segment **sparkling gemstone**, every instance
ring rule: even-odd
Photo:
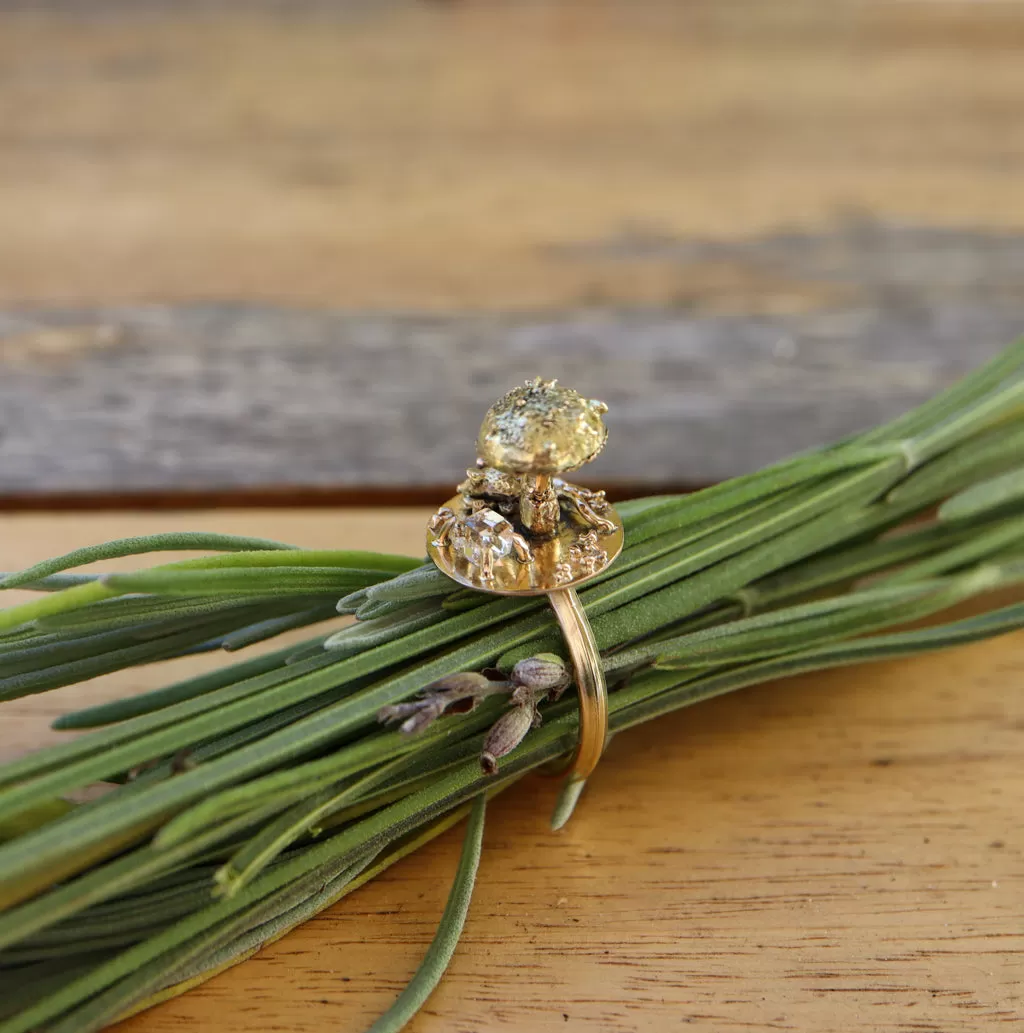
[[[463,523],[464,532],[455,543],[456,550],[473,565],[478,567],[483,565],[484,552],[489,553],[494,560],[507,556],[512,550],[511,536],[506,533],[511,529],[509,523],[499,514],[491,510],[481,510],[466,517]]]

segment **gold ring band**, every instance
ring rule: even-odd
[[[573,781],[581,781],[587,778],[597,766],[605,748],[608,726],[608,700],[606,682],[600,656],[592,628],[577,594],[573,588],[551,591],[547,597],[560,626],[572,660],[579,701],[579,727],[577,747],[566,773]]]

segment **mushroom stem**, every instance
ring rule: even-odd
[[[557,533],[560,523],[560,505],[552,484],[552,477],[548,474],[538,474],[533,476],[521,498],[520,507],[520,514],[523,525],[533,535],[539,537],[549,537]]]

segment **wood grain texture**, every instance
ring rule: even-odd
[[[802,1033],[957,1033],[1020,1028],[1024,1015],[1020,976],[1024,937],[1024,839],[1021,832],[1024,640],[1019,634],[937,656],[786,680],[703,704],[616,738],[569,827],[556,836],[545,827],[557,786],[540,778],[523,783],[491,807],[476,900],[450,974],[411,1028],[416,1033],[591,1030],[613,1033],[683,1029],[701,1031],[793,1030]],[[460,846],[455,830],[248,962],[187,995],[122,1024],[123,1033],[178,1033],[191,1030],[309,1033],[360,1030],[383,1009],[414,969],[440,913]],[[97,538],[177,527],[231,529],[314,545],[343,540],[352,545],[416,549],[423,513],[304,514],[251,512],[234,514],[108,515],[83,518],[0,518],[0,566],[22,563]],[[56,695],[4,706],[3,745],[19,750],[40,741],[32,730],[55,709]],[[79,700],[109,693],[102,683],[70,689]],[[158,681],[149,671],[133,678],[140,689]]]
[[[957,2],[886,3],[740,0],[548,2],[231,3],[91,1],[4,6],[0,13],[0,302],[257,300],[348,307],[457,309],[565,305],[582,299],[648,303],[696,295],[723,300],[749,293],[727,264],[695,276],[660,255],[628,266],[584,248],[631,231],[672,236],[741,239],[791,225],[815,227],[846,210],[931,227],[1024,229],[1024,127],[1022,123],[1024,11],[1018,4]],[[779,270],[776,305],[804,293]]]
[[[613,402],[614,442],[598,477],[650,484],[710,482],[883,418],[928,395],[1024,329],[1024,6],[1015,3],[702,0],[698,2],[339,2],[92,1],[0,4],[0,493],[328,485],[446,484],[461,474],[480,412],[493,395],[524,375],[557,375]]]
[[[939,300],[914,314],[837,308],[798,316],[683,314],[664,310],[583,312],[538,316],[390,317],[232,307],[132,308],[0,317],[0,494],[265,487],[454,485],[473,462],[475,437],[487,405],[528,376],[550,376],[609,403],[609,445],[596,464],[581,475],[599,487],[610,482],[650,488],[711,483],[887,420],[928,398],[999,351],[1024,324],[1024,278],[1018,307],[988,307],[978,299]]]

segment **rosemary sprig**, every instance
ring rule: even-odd
[[[356,624],[135,697],[64,715],[56,726],[93,731],[0,767],[0,985],[14,987],[0,1012],[0,1033],[92,1030],[197,983],[288,930],[460,818],[470,806],[572,749],[577,717],[571,692],[555,701],[513,670],[523,660],[549,671],[563,646],[541,601],[492,599],[465,591],[419,560],[367,553],[308,551],[268,541],[219,535],[171,534],[124,540],[69,554],[6,577],[0,586],[35,589],[40,598],[0,612],[0,700],[199,650],[238,650],[282,632],[354,612]],[[581,592],[609,674],[612,731],[619,732],[674,709],[783,675],[930,651],[1024,628],[1024,602],[991,610],[991,590],[1019,587],[1024,579],[1024,346],[1023,342],[929,403],[887,425],[688,497],[662,496],[623,504],[628,545],[615,565]],[[482,826],[481,801],[443,928],[420,973],[377,1029],[397,1029],[426,997],[446,964],[465,916]],[[186,549],[216,554],[101,576],[72,573],[85,562]],[[84,805],[67,804],[62,796],[101,781],[112,790]],[[414,714],[415,736],[379,725],[378,715]],[[984,609],[974,617],[942,620],[941,613],[970,598]],[[583,788],[576,785],[560,802],[553,824],[568,820]],[[497,667],[507,680],[487,682],[478,672]],[[904,627],[927,616],[928,627]]]
[[[470,816],[459,865],[449,898],[433,941],[416,973],[391,1007],[370,1028],[369,1033],[393,1033],[405,1026],[425,1002],[440,981],[454,953],[467,916],[480,858],[483,836],[486,797],[482,795],[477,798]]]

